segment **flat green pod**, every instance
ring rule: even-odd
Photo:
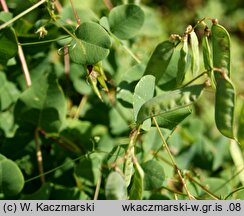
[[[234,118],[235,98],[235,89],[232,83],[228,77],[226,77],[220,76],[216,84],[215,108],[215,119],[216,125],[219,131],[225,136],[229,138],[235,139],[234,132]]]
[[[213,66],[217,68],[218,68],[224,72],[230,77],[231,73],[230,62],[231,58],[230,53],[230,36],[227,30],[222,26],[214,23],[212,26],[211,31],[212,39],[213,59]],[[217,79],[221,76],[217,73],[215,73],[215,78]]]
[[[152,117],[161,115],[162,114],[183,108],[188,106],[195,102],[200,96],[202,92],[205,87],[205,84],[198,84],[200,85],[195,85],[189,86],[179,89],[172,91],[166,92],[149,100],[145,103],[143,105],[139,111],[137,118],[137,122],[138,124],[142,124],[144,120],[145,120]]]
[[[178,63],[177,74],[176,81],[178,86],[180,86],[184,80],[186,72],[187,72],[188,66],[189,65],[188,58],[189,53],[188,44],[188,35],[186,34],[183,39],[183,45],[180,51],[180,57]]]
[[[192,62],[191,67],[193,75],[197,75],[199,71],[200,67],[200,59],[199,48],[199,44],[197,36],[194,30],[189,34],[190,38],[190,41],[192,53]]]

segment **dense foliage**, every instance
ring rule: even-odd
[[[244,198],[244,162],[243,153],[244,139],[243,66],[244,6],[241,1],[235,0],[230,6],[228,1],[213,0],[205,1],[165,1],[80,0],[64,1],[40,0],[2,0],[0,16],[0,199],[240,199]]]

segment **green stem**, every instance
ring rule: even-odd
[[[123,43],[122,41],[118,39],[115,35],[110,32],[111,37],[115,40],[116,43],[120,44],[131,57],[139,64],[141,63],[141,62],[129,48],[124,44]]]
[[[240,187],[236,189],[227,195],[224,199],[225,200],[226,200],[235,193],[239,191],[240,191],[244,190],[244,186]]]
[[[0,26],[0,30],[8,26],[14,22],[30,12],[38,7],[47,1],[48,0],[42,0],[38,2],[37,3],[26,10],[19,14],[18,15],[7,22],[3,24]]]
[[[167,143],[162,133],[155,117],[151,118],[153,119],[154,123],[155,124],[160,136],[162,141],[163,141],[164,145],[164,147],[166,150],[175,169],[176,170],[179,177],[188,196],[190,200],[194,199],[193,195],[189,194],[191,193],[189,192],[184,179],[181,174],[181,172],[176,163],[174,159],[173,155],[172,155]]]
[[[45,182],[44,172],[43,165],[43,160],[42,153],[39,141],[39,130],[38,127],[35,131],[35,137],[34,141],[35,139],[36,153],[37,160],[38,166],[38,168],[40,175],[39,174],[41,182],[43,185]]]
[[[207,70],[203,72],[196,77],[191,80],[181,87],[183,88],[189,85],[204,75],[209,73],[210,71],[211,70]]]
[[[130,135],[130,140],[125,157],[124,166],[124,174],[127,187],[129,186],[131,180],[133,165],[134,147],[138,136],[140,132],[140,126],[137,128],[132,130],[131,134]]]
[[[63,40],[71,37],[69,36],[65,36],[65,37],[54,39],[47,40],[34,42],[24,43],[17,43],[22,46],[35,45],[49,43],[58,41]]]
[[[220,197],[219,197],[210,191],[204,186],[202,185],[188,174],[186,174],[188,178],[202,189],[210,196],[216,200],[220,200]]]
[[[47,175],[49,174],[65,166],[66,166],[72,162],[74,162],[86,157],[87,157],[87,155],[83,155],[81,156],[80,156],[70,161],[66,162],[59,166],[55,167],[55,168],[45,172],[39,175],[32,178],[26,180],[25,183],[27,183],[36,179],[41,178],[39,177]]]

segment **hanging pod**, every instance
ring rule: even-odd
[[[216,69],[217,68],[227,74],[227,75],[229,78],[231,74],[230,67],[230,38],[229,34],[225,28],[217,23],[216,21],[213,21],[213,24],[211,29],[212,39],[213,59],[213,65]],[[220,74],[219,73],[215,73],[215,77],[216,81],[220,78]]]
[[[200,61],[199,48],[199,44],[197,36],[194,30],[192,30],[189,35],[190,37],[190,41],[192,53],[192,60],[191,69],[194,76],[198,74],[200,66]]]
[[[184,34],[183,38],[182,39],[183,43],[182,47],[180,51],[180,57],[178,62],[177,73],[176,81],[178,86],[180,86],[182,83],[185,77],[186,72],[188,68],[188,38],[188,34]]]
[[[210,31],[207,26],[204,31],[204,34],[202,38],[202,46],[203,58],[204,66],[205,70],[210,71],[211,84],[214,89],[216,89],[214,76],[213,67],[212,53],[211,52],[209,43],[208,39],[210,32]]]
[[[234,132],[234,117],[235,97],[235,90],[233,85],[229,78],[224,74],[218,78],[216,85],[215,107],[215,119],[216,125],[219,131],[225,136],[229,138],[235,139]]]

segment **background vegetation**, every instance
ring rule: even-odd
[[[145,15],[142,28],[134,33],[130,28],[126,33],[131,33],[130,37],[120,32],[111,36],[111,41],[101,45],[101,52],[107,53],[108,57],[102,59],[102,65],[94,66],[98,74],[105,72],[107,80],[101,75],[99,82],[91,76],[88,65],[95,63],[90,59],[84,59],[71,48],[66,46],[71,40],[67,32],[73,33],[78,23],[70,0],[44,3],[11,24],[11,28],[0,29],[0,181],[0,199],[107,199],[181,199],[244,199],[243,185],[244,187],[243,133],[244,59],[244,2],[240,0],[227,1],[213,0],[200,0],[172,1],[154,0],[130,1],[72,0],[73,4],[81,23],[89,21],[99,23],[106,28],[108,24],[102,17],[108,17],[111,8],[126,2],[139,3]],[[207,89],[202,96],[192,107],[192,113],[176,127],[161,130],[164,136],[181,174],[175,168],[156,127],[152,127],[147,131],[142,130],[133,140],[135,124],[133,113],[133,96],[136,84],[143,75],[147,63],[157,44],[168,39],[172,33],[182,35],[188,25],[194,25],[204,17],[217,18],[231,35],[231,56],[232,78],[236,91],[235,123],[238,127],[240,146],[230,139],[225,137],[217,130],[214,118],[214,92]],[[7,9],[2,5],[3,10],[0,14],[1,25],[37,3],[33,0],[6,0]],[[134,166],[131,184],[126,186],[123,176],[125,160],[133,162]],[[106,41],[107,33],[102,27],[99,31],[96,25],[91,33],[94,37],[101,36]],[[128,145],[131,141],[136,141],[135,158],[130,158],[127,153]],[[202,28],[195,28],[200,42],[203,35]],[[25,64],[28,68],[31,80],[23,73]],[[204,71],[203,61],[201,60],[200,71]],[[96,57],[103,54],[90,52]],[[79,37],[83,37],[84,25]],[[24,55],[19,54],[21,45]],[[76,63],[84,60],[85,65]],[[146,91],[151,90],[144,83]],[[137,21],[134,26],[141,26]],[[177,63],[173,63],[171,71]],[[142,19],[143,15],[137,15]],[[67,54],[69,48],[71,54]]]

